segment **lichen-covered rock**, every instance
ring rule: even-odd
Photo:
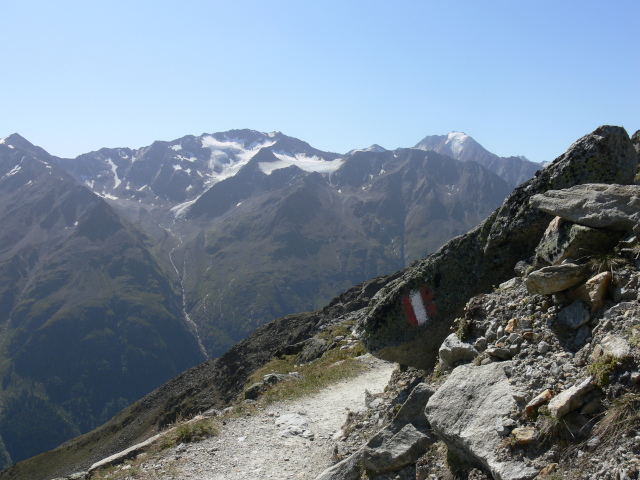
[[[459,458],[489,470],[496,479],[529,479],[534,477],[539,471],[518,460],[500,458],[498,450],[504,440],[495,429],[496,422],[509,414],[516,404],[513,398],[511,386],[503,368],[509,363],[503,362],[476,367],[467,364],[456,368],[447,380],[430,399],[426,408],[426,414],[433,430]]]
[[[323,355],[328,348],[327,342],[325,340],[315,337],[313,337],[307,341],[304,347],[299,355],[296,359],[296,362],[300,364],[308,363],[318,358]]]
[[[546,212],[586,226],[624,231],[634,229],[640,222],[640,185],[584,184],[561,190],[552,190],[534,196],[531,200],[531,205]]]
[[[560,265],[565,259],[576,259],[591,255],[595,252],[608,251],[615,246],[622,236],[622,232],[588,227],[565,220],[560,217],[556,217],[549,225],[536,249],[536,259],[538,264]]]
[[[565,290],[578,284],[587,278],[587,270],[585,266],[569,263],[560,265],[544,267],[538,270],[532,272],[524,279],[524,283],[528,291],[533,294],[553,294]]]
[[[244,398],[248,400],[253,400],[258,398],[266,389],[266,388],[263,382],[256,382],[251,385],[245,390],[244,394]]]
[[[562,155],[526,183],[516,188],[503,204],[480,225],[468,233],[453,239],[435,253],[405,270],[399,278],[389,283],[372,299],[370,311],[360,324],[366,348],[380,358],[424,369],[434,366],[441,343],[449,335],[453,319],[462,315],[467,299],[479,293],[486,292],[513,276],[513,269],[518,262],[531,257],[552,217],[529,204],[529,200],[535,195],[553,189],[562,189],[584,183],[612,183],[627,184],[633,182],[638,162],[637,155],[625,130],[620,127],[602,126],[577,141]]]

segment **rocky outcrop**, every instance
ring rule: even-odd
[[[572,222],[591,227],[625,231],[635,229],[640,222],[640,185],[585,184],[561,190],[554,190],[533,196],[530,203],[534,207]]]
[[[534,477],[539,471],[521,462],[512,460],[504,460],[499,457],[499,448],[504,440],[496,430],[496,422],[507,416],[516,405],[511,386],[505,372],[508,363],[496,363],[477,367],[470,365],[460,366],[454,370],[446,382],[430,399],[426,407],[426,415],[434,431],[457,456],[472,464],[486,468],[498,479],[529,479]]]
[[[469,298],[509,279],[516,264],[532,255],[552,217],[528,203],[532,197],[550,190],[562,189],[585,183],[607,183],[628,184],[634,181],[638,162],[637,155],[626,131],[619,127],[603,126],[575,142],[567,151],[528,182],[518,187],[496,211],[480,225],[468,233],[452,240],[434,254],[406,270],[398,280],[389,283],[373,300],[370,311],[361,323],[364,341],[367,348],[381,358],[420,368],[429,368],[433,366],[442,342],[449,334],[452,321],[461,314]]]

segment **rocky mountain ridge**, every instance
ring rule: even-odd
[[[404,403],[388,425],[353,454],[317,478],[387,478],[389,470],[400,479],[464,473],[469,478],[531,478],[556,470],[638,476],[633,461],[636,447],[633,438],[637,422],[638,359],[635,332],[638,322],[637,256],[640,248],[633,231],[618,233],[593,229],[573,217],[573,224],[539,211],[535,202],[547,202],[560,192],[580,184],[588,193],[607,191],[589,182],[632,183],[637,173],[637,153],[623,128],[601,127],[575,144],[534,179],[517,189],[494,214],[473,231],[448,243],[435,254],[392,277],[365,284],[303,321],[308,330],[299,339],[310,338],[317,328],[350,319],[358,322],[361,337],[373,353],[430,370],[430,376],[413,369],[415,381],[404,385]],[[625,418],[629,426],[622,436],[612,435],[614,447],[625,454],[618,458],[589,456],[590,465],[581,460],[588,453],[576,442],[561,452],[562,443],[584,437],[593,449],[608,442],[602,439],[612,431],[597,429],[599,407]],[[187,395],[165,396],[165,403],[185,415],[204,410],[217,386],[197,382]],[[7,478],[20,478],[22,470],[62,461],[71,448],[81,452],[84,444],[74,443],[6,472]],[[238,345],[234,357],[224,357],[206,367],[210,374],[242,359],[248,345],[258,345],[266,339],[259,334]],[[605,205],[618,201],[614,198],[591,200],[604,218],[613,218]],[[270,357],[266,351],[286,353],[295,350],[294,343],[262,349],[262,363]],[[592,250],[574,264],[546,265],[569,259],[576,252]],[[241,369],[232,391],[240,393],[249,374]],[[634,205],[637,187],[630,186],[624,204]],[[539,277],[550,278],[555,290],[541,290]],[[602,256],[607,271],[588,276],[589,268],[596,269]],[[301,318],[294,315],[268,327],[280,328]],[[185,392],[183,381],[176,380],[171,388]],[[100,435],[95,433],[92,441],[100,445]],[[459,333],[449,337],[452,325]],[[465,402],[454,400],[462,392]],[[493,285],[513,278],[496,289]],[[506,243],[520,243],[506,249]]]

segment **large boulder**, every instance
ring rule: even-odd
[[[516,405],[510,384],[503,368],[512,362],[500,362],[480,366],[464,365],[455,369],[446,381],[427,403],[426,415],[435,434],[460,458],[471,464],[488,469],[495,479],[521,480],[533,478],[539,472],[521,461],[500,459],[499,448],[504,440],[497,431],[496,424],[504,417],[508,417],[511,411]]]
[[[640,185],[613,185],[597,183],[599,184],[591,184],[577,185],[568,189],[548,191],[534,196],[531,200],[531,205],[544,211],[585,226],[623,231],[634,229],[640,222]]]
[[[581,138],[546,168],[537,172],[535,178],[516,188],[503,204],[482,223],[467,234],[454,238],[435,253],[407,268],[399,278],[387,284],[372,300],[370,310],[360,324],[366,348],[380,358],[424,369],[431,368],[435,363],[440,345],[449,334],[454,319],[462,315],[467,300],[473,296],[490,290],[513,276],[513,269],[518,262],[531,257],[543,234],[553,217],[530,205],[529,201],[534,195],[554,189],[562,189],[585,183],[610,183],[627,184],[633,182],[638,162],[637,155],[626,131],[622,127],[604,126]]]

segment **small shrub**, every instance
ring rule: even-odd
[[[614,271],[619,269],[627,263],[627,260],[623,258],[616,252],[610,252],[605,254],[598,254],[592,255],[589,259],[588,264],[593,273],[599,274],[605,271],[610,271],[612,275],[614,275]]]
[[[536,426],[539,432],[539,436],[541,444],[551,443],[561,435],[562,427],[560,420],[551,415],[546,405],[537,408],[537,415]]]
[[[461,341],[466,340],[469,336],[472,325],[472,320],[466,318],[459,318],[455,319],[453,328],[456,334]]]
[[[219,428],[215,421],[208,419],[204,419],[199,422],[185,423],[176,427],[175,431],[168,433],[162,440],[160,447],[162,449],[170,448],[181,443],[190,443],[199,441],[219,434]]]
[[[588,373],[594,376],[594,382],[601,388],[602,388],[609,384],[611,374],[620,364],[619,360],[611,355],[608,354],[603,356],[588,367]]]
[[[592,432],[592,437],[600,437],[600,444],[612,443],[617,444],[622,436],[640,427],[640,395],[633,393],[628,393],[613,401],[607,409],[602,419],[597,423]]]

